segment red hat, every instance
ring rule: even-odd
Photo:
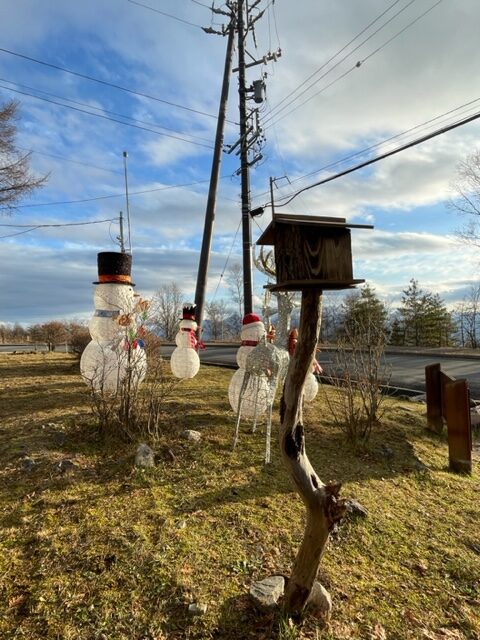
[[[246,315],[245,315],[242,322],[242,325],[247,325],[253,323],[261,322],[261,320],[259,316],[255,314],[251,313]]]

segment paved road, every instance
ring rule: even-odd
[[[457,379],[468,378],[472,398],[480,399],[480,353],[478,358],[450,356],[441,357],[436,354],[388,353],[386,357],[387,368],[391,374],[390,385],[397,387],[425,392],[425,366],[434,363],[440,363],[442,370],[448,375]],[[202,362],[231,367],[236,367],[236,346],[208,345],[206,350],[200,352],[200,358]],[[334,365],[334,351],[322,350],[318,359],[327,375]],[[168,358],[175,347],[164,345],[161,351]]]
[[[0,344],[0,353],[10,353],[14,352],[18,353],[23,352],[48,352],[48,347],[46,343],[29,343],[25,344],[7,344],[9,345]],[[65,345],[65,343],[62,343],[55,346],[55,351],[59,352],[63,352],[68,351],[68,345]]]
[[[421,354],[405,353],[390,353],[386,354],[387,367],[391,373],[390,386],[416,390],[420,392],[425,391],[425,366],[429,364],[440,363],[442,369],[447,375],[459,379],[468,378],[472,398],[480,400],[480,353],[478,358],[472,357],[440,356],[426,352]],[[236,367],[236,352],[238,347],[234,345],[208,345],[207,349],[200,352],[200,358],[202,362],[230,367]],[[0,352],[17,351],[46,351],[46,344],[28,345],[0,345]],[[327,375],[334,365],[334,351],[323,349],[318,358]],[[164,356],[169,357],[175,346],[164,345],[161,350]],[[56,351],[65,351],[65,344],[56,346]]]

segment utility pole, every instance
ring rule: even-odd
[[[255,81],[247,88],[246,79],[246,69],[257,65],[264,64],[281,56],[280,50],[274,53],[269,52],[261,60],[256,60],[247,52],[251,60],[248,64],[245,58],[246,49],[245,44],[248,32],[254,28],[255,22],[263,16],[264,11],[260,11],[254,18],[250,12],[260,4],[260,0],[255,0],[249,7],[249,0],[238,0],[237,21],[238,47],[238,67],[232,71],[238,71],[240,136],[236,143],[229,148],[229,154],[238,146],[240,159],[241,193],[243,269],[244,287],[244,314],[252,313],[253,309],[252,247],[250,175],[250,167],[261,159],[263,155],[253,152],[253,157],[250,155],[255,144],[263,141],[263,136],[259,121],[258,109],[247,110],[247,98],[252,97],[255,103],[262,103],[264,99],[265,84],[263,78]]]
[[[230,22],[228,28],[228,37],[226,51],[222,86],[215,141],[205,219],[204,228],[195,295],[196,313],[196,319],[198,326],[198,339],[201,336],[208,269],[211,247],[214,221],[215,217],[216,199],[221,161],[221,155],[223,148],[226,116],[233,51],[235,28],[235,14],[230,4],[228,4],[231,11],[230,15]],[[210,29],[204,29],[208,33],[219,33]],[[217,10],[216,11],[225,14],[225,12]]]
[[[237,28],[238,38],[238,69],[239,103],[240,145],[241,177],[241,201],[242,223],[242,244],[244,291],[244,315],[248,314],[253,312],[252,256],[252,238],[250,212],[251,205],[250,198],[250,181],[248,161],[248,126],[246,100],[246,72],[245,53],[244,0],[238,0]]]

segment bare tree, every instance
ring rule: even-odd
[[[281,291],[272,293],[277,303],[277,311],[276,344],[280,347],[287,348],[288,342],[288,337],[291,326],[291,317],[293,310],[299,306],[298,294],[290,291]],[[276,281],[276,272],[273,251],[271,250],[266,253],[262,245],[259,255],[253,259],[258,270],[272,280]],[[264,302],[264,316],[270,315],[270,299],[272,294],[267,289]]]
[[[468,294],[456,308],[457,325],[460,336],[460,340],[461,346],[476,349],[480,346],[480,285],[472,285]]]
[[[467,216],[467,221],[462,227],[457,230],[457,235],[462,242],[476,246],[480,246],[480,150],[477,149],[458,164],[455,178],[452,184],[452,187],[456,195],[450,199],[449,205],[451,209],[463,215]]]
[[[150,310],[149,326],[152,330],[156,331],[167,340],[173,340],[177,331],[179,321],[181,318],[183,299],[183,295],[179,287],[174,281],[169,284],[164,285],[154,294]]]
[[[228,312],[228,308],[226,303],[223,299],[216,302],[207,303],[206,308],[206,314],[209,320],[210,326],[210,332],[212,340],[224,339],[226,327],[226,321]]]
[[[244,281],[242,268],[240,264],[233,264],[228,271],[226,281],[233,301],[237,304],[238,312],[240,318],[243,318],[244,297],[243,292],[243,287]]]
[[[24,154],[19,153],[15,141],[17,129],[16,123],[18,108],[18,102],[10,101],[0,107],[0,206],[8,212],[14,210],[19,201],[36,189],[42,186],[47,180],[46,176],[38,178],[31,173],[29,167],[30,153]]]
[[[43,342],[47,343],[49,351],[55,351],[55,345],[66,341],[68,335],[65,324],[59,321],[51,321],[46,323],[34,325],[30,327],[29,332],[32,338],[36,342]]]

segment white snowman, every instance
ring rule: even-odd
[[[184,305],[178,332],[175,337],[176,347],[171,355],[170,364],[171,370],[174,376],[181,379],[187,379],[192,378],[198,373],[200,366],[200,361],[197,349],[197,343],[196,333],[198,326],[195,320],[195,304]]]
[[[137,340],[134,347],[128,341],[128,334],[135,331],[134,311],[136,302],[130,275],[131,269],[131,256],[125,253],[109,252],[102,252],[97,255],[99,279],[95,284],[94,297],[95,312],[89,323],[89,329],[92,339],[83,352],[80,361],[80,371],[85,382],[98,392],[116,393],[127,374],[129,368],[132,372],[132,380],[135,384],[142,381],[146,373],[146,355],[141,345],[142,341]]]
[[[229,385],[228,393],[230,405],[238,417],[240,405],[240,413],[239,417],[255,419],[265,413],[268,406],[269,390],[267,377],[263,376],[252,375],[247,378],[248,382],[244,387],[245,369],[248,356],[259,343],[265,338],[266,332],[264,324],[257,314],[250,313],[245,316],[242,322],[241,337],[241,345],[237,352],[237,361],[239,368],[233,375]]]

